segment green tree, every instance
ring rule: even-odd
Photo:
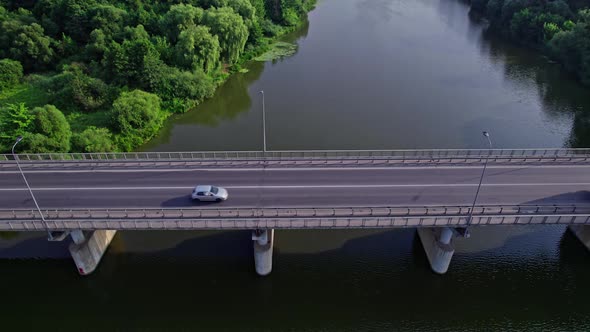
[[[80,110],[88,112],[95,111],[104,108],[112,102],[112,89],[105,83],[99,79],[91,77],[87,74],[84,64],[73,63],[73,64],[64,66],[64,70],[60,74],[53,77],[50,82],[44,83],[51,96],[51,102],[62,109],[73,111]]]
[[[241,16],[235,13],[232,8],[224,7],[222,8],[211,8],[206,11],[203,17],[203,24],[211,28],[211,32],[218,37],[222,52],[221,54],[224,61],[231,64],[236,62],[239,58],[244,49],[245,44],[248,39],[248,30]]]
[[[111,5],[101,5],[103,4],[89,8],[88,12],[89,22],[90,20],[89,29],[91,30],[100,29],[108,36],[113,36],[114,34],[123,30],[125,20],[127,16],[127,12],[124,10]]]
[[[26,135],[26,142],[29,151],[38,153],[53,152],[68,152],[70,149],[70,141],[72,134],[70,126],[63,113],[53,105],[44,105],[46,106],[33,108],[32,113],[35,118],[32,124],[32,135]]]
[[[0,59],[0,92],[5,88],[11,87],[19,83],[23,75],[23,68],[20,62],[14,60],[8,59]]]
[[[126,29],[127,38],[120,44],[114,41],[110,45],[105,55],[104,67],[106,78],[109,78],[119,84],[145,88],[148,86],[147,78],[155,75],[163,63],[160,59],[160,55],[154,44],[150,40],[149,35],[141,25],[134,28]]]
[[[111,152],[116,151],[116,147],[113,141],[111,132],[106,128],[99,128],[92,126],[90,126],[81,133],[74,134],[72,138],[72,149],[75,151],[91,153],[98,152]]]
[[[168,12],[163,16],[160,24],[162,28],[162,32],[167,36],[171,43],[175,43],[181,31],[186,29],[189,27],[198,25],[201,21],[204,13],[203,9],[187,4],[179,4],[171,6]]]
[[[175,49],[176,58],[176,62],[179,66],[189,70],[193,70],[198,69],[202,70],[206,73],[212,72],[219,64],[221,48],[217,37],[210,34],[208,27],[202,26],[190,26],[180,33]]]
[[[24,103],[20,103],[16,104],[9,104],[0,110],[0,142],[2,146],[2,150],[6,151],[6,147],[15,142],[16,137],[20,136],[24,136],[31,127],[34,117],[27,108]]]
[[[127,151],[137,147],[153,137],[159,130],[163,123],[165,116],[161,109],[160,102],[160,98],[156,95],[139,90],[134,90],[130,92],[123,92],[120,96],[113,104],[111,115],[114,127],[121,135],[117,136],[116,140],[120,148]]]
[[[85,47],[85,51],[87,59],[96,60],[101,61],[108,50],[110,41],[110,40],[101,29],[94,29],[90,34],[89,41]]]
[[[575,73],[584,84],[590,85],[590,34],[588,31],[590,27],[588,24],[580,22],[574,26],[572,30],[565,31],[561,31],[555,34],[549,43],[549,47],[552,55],[569,71]]]
[[[175,67],[161,65],[156,75],[149,78],[150,82],[150,89],[163,99],[165,107],[170,110],[176,112],[184,112],[199,103],[204,99],[212,96],[215,90],[216,85],[211,77],[207,75],[200,69],[192,71],[183,71]]]
[[[40,70],[46,68],[52,61],[54,57],[54,52],[51,46],[53,40],[44,34],[44,30],[38,23],[24,24],[16,20],[6,20],[0,24],[0,57],[13,59],[21,62],[25,70],[29,71],[34,70]]]

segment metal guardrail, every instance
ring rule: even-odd
[[[397,150],[319,150],[297,151],[271,151],[267,152],[255,151],[213,151],[191,152],[140,152],[118,153],[55,153],[33,154],[18,154],[19,160],[24,161],[145,161],[162,161],[211,160],[249,160],[284,159],[288,160],[295,159],[326,159],[393,158],[398,159],[413,158],[458,159],[469,158],[479,158],[489,156],[493,158],[533,158],[537,159],[550,158],[585,158],[590,157],[590,149],[586,148],[579,149],[450,149]],[[14,157],[10,154],[0,154],[0,161],[12,161]]]
[[[427,227],[491,225],[536,224],[590,224],[590,206],[560,205],[487,205],[474,207],[472,220],[469,224],[470,206],[384,207],[318,208],[274,208],[252,209],[237,208],[225,209],[93,209],[64,209],[43,211],[47,224],[43,224],[36,210],[0,210],[0,230],[28,231],[41,230],[95,229],[148,230],[237,229],[273,228],[282,229],[317,228],[370,228]]]
[[[459,165],[478,165],[486,161],[491,164],[502,165],[535,164],[572,165],[590,162],[590,149],[527,149],[513,150],[497,149],[495,150],[384,150],[362,151],[276,151],[264,153],[243,151],[233,152],[148,152],[126,153],[22,154],[18,156],[22,167],[39,169],[50,168],[78,169],[87,168],[144,168],[173,167],[177,168],[190,167],[222,167],[227,168],[254,167],[351,167],[407,166],[440,165],[450,166]],[[17,167],[12,155],[0,155],[0,169],[9,170]]]

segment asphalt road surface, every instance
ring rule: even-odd
[[[326,207],[373,206],[470,205],[473,201],[483,167],[472,167],[459,167],[339,168],[221,169],[209,168],[185,170],[173,169],[138,169],[95,171],[81,170],[26,171],[25,174],[41,208],[74,208],[201,207],[205,208],[222,207]],[[540,204],[544,205],[561,204],[576,204],[581,205],[590,203],[590,166],[495,166],[487,168],[477,204]],[[35,208],[19,171],[0,171],[0,209]],[[207,203],[191,202],[189,194],[196,184],[211,184],[228,188],[229,200],[219,203]]]

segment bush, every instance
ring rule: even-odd
[[[11,87],[19,83],[23,76],[23,68],[20,62],[14,60],[8,59],[2,59],[0,62],[0,90]]]
[[[34,119],[34,117],[27,108],[23,102],[18,104],[10,104],[0,110],[0,143],[2,151],[7,151],[15,141],[17,137],[25,135],[30,127]]]
[[[31,152],[68,152],[70,149],[70,141],[72,134],[70,126],[62,112],[53,105],[46,105],[43,107],[36,107],[31,111],[35,118],[33,122],[32,135],[25,135],[28,148]]]
[[[130,92],[123,92],[120,97],[115,100],[111,114],[114,127],[119,133],[116,140],[120,148],[127,151],[137,147],[153,137],[159,130],[162,126],[166,115],[161,111],[160,98],[156,95],[139,90],[135,90]]]
[[[162,85],[158,92],[162,94],[165,97],[174,97],[194,100],[199,102],[213,95],[215,87],[211,78],[206,75],[200,70],[196,70],[192,72],[186,71],[181,71],[175,68],[170,68],[162,78]]]
[[[85,72],[84,66],[80,64],[72,64],[64,68],[63,72],[49,79],[42,84],[51,95],[51,102],[56,105],[65,110],[79,110],[87,112],[95,111],[106,107],[112,103],[113,99],[114,90],[101,80],[88,76]]]
[[[106,128],[99,128],[92,126],[90,126],[81,133],[74,134],[72,138],[72,147],[74,151],[93,153],[94,152],[112,152],[117,150],[112,139],[112,133]]]

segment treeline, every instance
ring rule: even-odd
[[[47,105],[30,108],[25,97],[17,103],[5,104],[0,111],[0,149],[6,151],[17,135],[25,136],[21,149],[32,152],[79,152],[127,151],[137,147],[154,136],[169,113],[186,111],[212,95],[217,86],[242,63],[267,48],[270,40],[297,25],[311,8],[316,0],[38,0],[0,0],[0,96],[10,94],[11,89],[30,87],[46,95]]]
[[[582,83],[590,86],[590,9],[590,0],[471,0],[472,9],[483,14],[490,21],[490,28],[515,41],[541,50],[560,63],[570,72],[575,74]]]

